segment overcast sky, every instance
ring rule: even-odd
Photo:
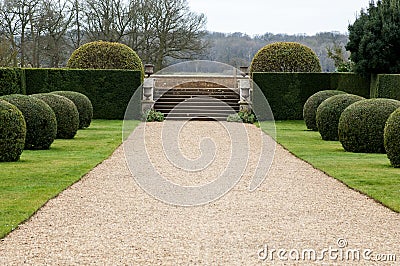
[[[310,35],[320,32],[326,32],[337,31],[345,33],[349,24],[354,22],[356,16],[362,8],[368,7],[370,0],[241,0],[188,0],[189,5],[191,10],[200,13],[204,13],[207,18],[207,30],[217,32],[231,33],[236,32],[246,33],[250,35],[263,34],[267,32],[276,33],[298,34],[303,33]]]

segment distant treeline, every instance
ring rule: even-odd
[[[242,33],[234,33],[230,34],[213,32],[209,32],[203,37],[209,44],[208,48],[200,59],[218,61],[237,67],[250,65],[252,59],[259,49],[270,43],[283,41],[288,42],[298,42],[308,46],[317,54],[320,59],[322,68],[324,72],[331,72],[335,71],[334,62],[328,57],[327,48],[331,47],[335,44],[342,46],[344,51],[348,40],[348,35],[342,34],[338,32],[327,32],[319,33],[313,36],[303,35],[297,35],[277,34],[267,33],[263,35],[252,37]]]

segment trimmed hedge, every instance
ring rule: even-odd
[[[318,57],[312,49],[302,44],[294,42],[277,42],[275,43],[269,44],[260,49],[253,58],[250,68],[250,73],[257,72],[321,72],[321,65]]]
[[[4,95],[15,94],[25,94],[25,88],[23,80],[23,70],[19,68],[0,68],[0,96]]]
[[[57,122],[57,134],[56,138],[61,139],[72,139],[76,135],[79,125],[79,114],[77,109],[75,105],[72,101],[65,97],[54,94],[47,93],[45,94],[35,94],[30,97],[35,97],[44,101],[51,107],[55,114]]]
[[[303,108],[304,104],[309,97],[316,92],[325,88],[329,88],[330,80],[330,75],[322,73],[253,73],[253,79],[265,96],[272,110],[275,120],[299,120],[303,119]]]
[[[25,144],[25,149],[42,150],[49,149],[55,138],[57,133],[57,123],[55,114],[48,104],[41,100],[36,98],[23,95],[15,94],[11,95],[3,96],[0,98],[14,105],[21,111],[25,119],[27,128]]]
[[[32,94],[56,91],[74,91],[86,94],[93,104],[93,119],[123,119],[129,100],[142,83],[141,71],[119,70],[80,70],[58,69],[16,69],[15,75],[7,82],[3,78],[4,84],[12,84],[16,90],[11,93]],[[354,74],[344,73],[253,73],[253,78],[268,100],[277,120],[294,119],[302,119],[302,112],[304,104],[311,95],[323,89],[335,89],[369,98],[370,93],[369,84],[370,80]],[[2,94],[11,94],[9,90]],[[10,85],[2,85],[6,88]],[[28,84],[25,91],[25,84]]]
[[[377,75],[373,76],[373,82],[371,82],[371,97],[378,98],[388,98],[393,99],[400,100],[400,75],[396,74],[379,74],[381,75]]]
[[[397,109],[400,108],[400,101],[389,99],[384,99],[371,99],[359,101],[351,105],[344,110],[339,120],[338,133],[339,131],[339,139],[344,149],[349,152],[370,153],[385,153],[384,140],[384,130],[386,122],[391,114]]]
[[[252,77],[254,81],[259,87],[268,101],[276,120],[299,120],[303,119],[303,106],[309,97],[319,91],[328,89],[333,90],[340,90],[367,98],[369,98],[370,93],[369,88],[369,79],[363,79],[360,75],[345,73],[253,73]],[[363,82],[358,82],[361,80],[366,80]]]
[[[340,94],[331,97],[322,102],[319,106],[316,113],[316,119],[318,130],[323,140],[331,141],[335,141],[339,140],[338,131],[338,126],[340,117],[343,111],[350,105],[358,101],[366,99],[363,97],[351,94]]]
[[[24,148],[26,135],[26,124],[23,116],[21,112],[18,108],[11,104],[6,101],[0,99],[0,162],[11,162],[19,160]]]
[[[370,98],[370,90],[371,78],[356,74],[352,73],[338,73],[329,73],[331,77],[330,86],[331,89],[339,90],[347,92],[347,93],[357,95],[366,98]]]
[[[316,115],[319,105],[327,99],[335,95],[341,94],[345,94],[345,92],[336,90],[324,90],[316,93],[309,97],[305,104],[304,103],[303,111],[303,115],[305,123],[308,129],[315,131],[319,130],[318,129],[316,119]]]
[[[399,146],[400,140],[400,108],[399,108],[394,112],[392,113],[386,123],[384,131],[384,142],[385,150],[390,161],[393,167],[400,168],[400,144]]]
[[[124,119],[126,109],[131,98],[134,94],[141,84],[141,72],[128,70],[78,70],[56,69],[26,69],[25,72],[27,87],[27,94],[34,94],[51,92],[56,91],[75,91],[86,95],[92,103],[93,107],[93,119],[111,119],[120,120]]]
[[[89,127],[93,116],[93,107],[91,102],[89,98],[85,95],[81,93],[70,91],[58,91],[54,92],[51,92],[58,95],[63,96],[74,102],[75,106],[76,106],[79,113],[79,129],[81,129]]]

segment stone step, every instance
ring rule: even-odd
[[[205,116],[189,117],[181,117],[175,116],[177,117],[168,117],[164,118],[168,121],[168,120],[175,121],[185,121],[189,120],[204,121],[225,121],[228,119],[225,117],[220,117],[216,116],[210,117],[212,116]]]
[[[204,107],[209,107],[209,108],[221,106],[225,106],[227,105],[237,107],[239,106],[238,99],[226,100],[218,100],[216,99],[208,101],[202,100],[204,101],[195,101],[191,99],[182,99],[178,100],[174,99],[162,99],[162,101],[157,101],[155,105],[162,107],[169,107],[177,105],[183,106]]]
[[[236,113],[235,109],[227,107],[223,108],[205,108],[207,107],[199,108],[194,108],[184,107],[178,106],[180,107],[170,108],[158,108],[157,111],[168,113],[169,113],[172,111],[175,113],[219,113],[224,114],[229,113]]]
[[[169,88],[155,88],[155,92],[162,92],[164,93],[169,91],[172,92],[181,92],[185,91],[190,92],[190,91],[203,92],[222,91],[227,92],[233,92],[238,93],[239,91],[238,89],[224,88],[220,87],[222,88],[177,88],[173,89]]]
[[[164,103],[169,104],[173,104],[173,103],[177,104],[179,103],[186,102],[194,104],[198,104],[207,103],[211,101],[204,100],[200,101],[201,100],[195,101],[198,98],[161,98],[156,101],[158,104],[162,104]],[[220,98],[216,99],[214,98],[210,98],[215,100],[216,103],[218,103],[222,101],[228,103],[233,104],[237,104],[239,101],[239,99],[231,98]]]
[[[217,87],[210,88],[206,88],[196,87],[197,88],[189,87],[181,87],[177,88],[165,87],[159,87],[155,86],[155,90],[158,91],[156,90],[166,91],[171,90],[188,91],[192,90],[193,91],[199,91],[216,90],[233,91],[239,91],[239,89],[235,88]]]
[[[193,119],[193,118],[197,119],[201,118],[202,119],[211,119],[226,120],[229,115],[230,114],[212,113],[185,113],[187,114],[181,113],[168,113],[170,114],[165,114],[166,119],[173,120],[182,120]]]
[[[169,91],[164,93],[162,92],[158,92],[154,93],[154,98],[167,97],[182,97],[199,96],[203,96],[218,97],[222,96],[224,97],[228,96],[233,97],[238,97],[240,96],[236,93],[231,91],[212,91],[208,92],[201,91],[203,92],[193,91],[182,91],[178,92],[174,91],[174,92]]]
[[[205,103],[207,102],[201,103],[185,102],[181,101],[183,102],[157,102],[155,105],[160,108],[166,109],[167,108],[171,108],[171,109],[178,105],[182,108],[204,108],[204,109],[208,108],[212,109],[219,108],[225,108],[230,107],[235,109],[239,107],[239,103],[235,102],[234,103],[224,102],[219,102]]]
[[[158,103],[157,105],[158,109],[173,109],[174,107],[179,105],[179,108],[198,109],[209,109],[213,110],[218,109],[216,110],[230,108],[236,109],[240,106],[239,104],[235,104],[219,103],[212,103],[196,104],[192,104],[184,102],[180,102],[182,103],[175,103],[177,104],[171,103],[170,104],[164,103]]]
[[[191,91],[202,92],[221,91],[230,92],[234,92],[236,93],[240,91],[237,89],[226,88],[220,87],[222,88],[171,88],[155,88],[154,91],[167,92],[167,91],[176,92],[186,91],[190,92]]]
[[[204,120],[225,120],[231,114],[233,114],[239,111],[239,95],[234,90],[227,88],[176,88],[172,90],[156,90],[154,96],[155,102],[154,109],[163,113],[169,120],[185,120],[189,119]]]
[[[179,100],[184,99],[197,99],[202,97],[205,98],[225,99],[228,100],[230,99],[239,101],[239,97],[234,95],[163,95],[159,96],[155,95],[154,98],[155,100],[159,100],[161,99],[166,100],[171,99],[175,99]]]

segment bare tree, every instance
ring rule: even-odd
[[[154,26],[158,18],[154,15],[153,6],[153,2],[148,0],[131,0],[130,5],[131,12],[130,13],[131,19],[131,23],[129,29],[128,41],[127,45],[130,46],[133,50],[137,51],[144,62],[154,62],[154,51],[156,50],[157,42],[157,37]]]
[[[81,0],[70,0],[71,8],[71,12],[73,16],[73,19],[71,23],[69,31],[67,33],[68,37],[72,44],[72,49],[76,49],[82,45],[84,33],[83,29],[83,22],[81,21],[84,17],[85,16],[82,2]]]
[[[28,41],[28,35],[33,33],[31,31],[33,22],[35,19],[36,11],[36,7],[38,3],[36,0],[14,0],[14,12],[16,12],[18,19],[20,23],[20,33],[19,31],[20,39],[20,63],[21,67],[25,67],[26,55],[26,49]],[[31,28],[28,28],[29,24],[31,24]]]
[[[18,55],[17,38],[20,27],[20,22],[18,19],[17,13],[15,9],[15,5],[14,1],[5,0],[0,3],[0,23],[2,38],[2,46],[7,48],[6,39],[10,43],[11,51],[13,55],[12,60],[12,66],[17,66],[18,64],[17,53]],[[5,50],[6,48],[2,49]]]
[[[128,34],[127,30],[130,23],[130,19],[129,12],[130,14],[129,5],[125,1],[121,0],[86,0],[84,12],[86,17],[85,24],[86,30],[91,41],[100,40],[116,42],[120,42],[124,36]]]
[[[193,59],[203,53],[208,46],[202,39],[205,33],[204,28],[207,20],[203,14],[199,15],[190,11],[186,0],[149,0],[147,6],[152,16],[153,30],[149,32],[156,38],[151,45],[151,51],[146,51],[144,58],[152,58],[156,68],[160,69],[166,65],[168,58],[179,59]]]
[[[205,51],[206,43],[202,40],[206,20],[203,14],[198,15],[189,11],[187,0],[0,0],[0,28],[1,40],[3,48],[11,47],[11,51],[18,51],[18,55],[12,58],[13,65],[40,67],[41,66],[58,67],[63,65],[72,51],[88,41],[103,40],[123,43],[133,48],[146,63],[154,63],[159,70],[172,60],[193,59]]]
[[[0,36],[0,67],[16,66],[14,64],[14,63],[16,60],[17,55],[18,51],[13,49],[10,45],[10,43],[8,39],[3,36]]]
[[[26,0],[4,0],[2,4],[1,15],[2,23],[5,30],[7,36],[11,44],[14,49],[18,47],[20,55],[20,65],[25,67],[26,51],[26,42],[29,29],[28,28],[28,24],[32,19],[34,15],[34,9],[36,4],[32,1]],[[17,41],[19,38],[19,42]]]
[[[63,48],[66,44],[65,39],[66,33],[69,28],[74,16],[75,15],[71,12],[71,8],[67,2],[61,0],[57,0],[52,2],[43,1],[42,10],[43,17],[44,33],[47,41],[46,42],[45,50],[49,59],[50,67],[59,67],[61,63],[62,56],[64,52]]]

